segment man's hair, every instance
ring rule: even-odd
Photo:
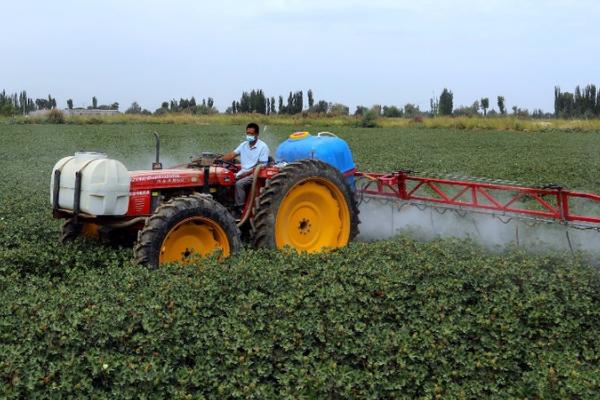
[[[250,128],[253,128],[255,130],[256,134],[259,134],[259,127],[257,123],[251,122],[246,126],[246,130]]]

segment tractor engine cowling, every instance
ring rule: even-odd
[[[119,161],[107,158],[106,154],[93,152],[78,152],[73,156],[65,157],[58,161],[53,168],[50,187],[50,200],[53,207],[64,210],[85,213],[98,216],[117,216],[126,214],[129,204],[130,176],[126,167]]]

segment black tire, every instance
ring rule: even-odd
[[[354,239],[359,232],[358,226],[360,222],[358,216],[359,212],[354,192],[340,171],[323,161],[312,159],[308,159],[288,164],[282,168],[278,174],[266,182],[260,196],[256,199],[255,208],[253,243],[256,248],[277,248],[276,237],[276,218],[281,203],[292,189],[298,185],[310,181],[312,177],[322,181],[327,181],[340,191],[348,208],[349,226],[349,234],[347,242],[341,245],[345,245]]]
[[[59,239],[60,243],[64,244],[72,242],[80,236],[84,236],[89,239],[99,239],[99,229],[97,225],[90,223],[86,223],[78,222],[77,224],[73,218],[68,218],[70,219],[66,219],[61,228],[61,231]],[[91,227],[91,229],[83,229],[87,227]]]
[[[61,228],[61,231],[59,239],[60,243],[66,244],[74,241],[80,234],[82,230],[82,224],[76,222],[71,218],[65,220]]]
[[[152,268],[157,268],[160,262],[160,252],[164,241],[167,237],[181,222],[194,217],[201,217],[220,227],[224,233],[229,244],[230,254],[235,254],[242,249],[241,235],[235,220],[226,208],[214,200],[209,195],[199,194],[194,194],[174,198],[159,206],[151,217],[147,219],[144,228],[138,232],[138,239],[134,249],[134,258],[137,263]]]

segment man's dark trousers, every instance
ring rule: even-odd
[[[253,179],[253,175],[249,175],[244,177],[237,180],[235,184],[235,206],[242,209],[245,204],[246,197],[248,188],[252,185]]]

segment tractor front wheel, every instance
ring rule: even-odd
[[[193,195],[177,197],[158,207],[153,215],[148,218],[143,229],[139,231],[137,244],[134,248],[134,256],[137,262],[153,268],[165,263],[174,262],[190,263],[195,256],[206,256],[219,251],[221,257],[227,257],[241,250],[242,246],[240,232],[233,217],[227,209],[207,195],[193,194]]]
[[[328,164],[318,160],[308,159],[286,165],[278,174],[268,181],[256,204],[256,215],[254,219],[254,243],[255,247],[282,248],[288,246],[299,252],[313,253],[328,248],[336,248],[346,246],[358,233],[358,209],[353,191],[338,170]]]

